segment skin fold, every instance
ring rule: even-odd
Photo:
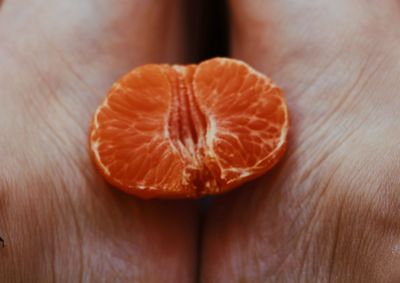
[[[135,66],[151,62],[181,63],[190,61],[190,44],[185,36],[183,2],[154,0],[94,1],[4,0],[0,8],[0,235],[5,241],[5,248],[0,248],[0,282],[196,282],[196,276],[203,282],[400,282],[400,146],[400,98],[400,48],[400,3],[394,0],[316,0],[233,0],[229,1],[231,36],[231,56],[245,61],[274,79],[285,90],[291,115],[291,126],[287,153],[278,166],[265,176],[213,201],[207,211],[200,240],[198,203],[191,201],[142,201],[110,188],[96,172],[87,153],[87,132],[91,116],[113,82]]]

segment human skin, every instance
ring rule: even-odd
[[[5,0],[0,9],[0,233],[6,245],[0,249],[0,282],[193,282],[196,275],[197,215],[195,202],[177,201],[143,201],[110,188],[97,173],[89,159],[87,134],[92,114],[114,81],[134,67],[149,62],[180,62],[183,47],[179,10],[177,1],[117,1],[99,0],[87,1]]]
[[[216,201],[208,212],[203,241],[202,282],[400,282],[400,95],[400,1],[328,0],[309,1],[300,0],[260,1],[231,0],[232,55],[245,61],[274,78],[285,91],[291,115],[291,126],[287,153],[278,166],[264,177]]]
[[[110,188],[94,170],[87,152],[87,129],[92,114],[114,80],[134,67],[149,62],[181,62],[185,46],[179,26],[181,20],[178,2],[156,0],[126,1],[89,0],[85,1],[5,0],[0,10],[0,233],[7,247],[0,249],[0,282],[195,282],[195,269],[201,265],[201,282],[398,282],[400,278],[400,195],[400,150],[399,145],[400,87],[399,14],[398,1],[326,0],[309,1],[305,0],[231,0],[232,56],[242,59],[273,78],[285,90],[291,114],[289,147],[285,157],[272,172],[236,191],[218,198],[208,212],[204,227],[201,262],[196,261],[198,219],[195,203],[188,201],[142,201]]]

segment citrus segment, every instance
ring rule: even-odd
[[[157,197],[164,198],[168,197],[173,198],[194,197],[225,192],[266,172],[281,158],[285,148],[288,125],[288,116],[286,104],[281,91],[269,79],[238,60],[222,58],[215,58],[196,65],[181,66],[175,65],[145,65],[134,70],[114,84],[105,100],[95,113],[90,136],[90,147],[93,158],[100,172],[113,185],[127,192],[145,198]]]
[[[96,112],[94,119],[90,140],[96,163],[106,179],[114,185],[128,192],[133,192],[137,190],[144,191],[147,196],[158,196],[163,193],[174,194],[173,189],[179,187],[178,181],[183,169],[180,155],[172,148],[164,127],[167,121],[166,114],[169,110],[171,103],[171,87],[168,75],[169,67],[165,66],[148,65],[136,69],[124,77],[114,85],[106,99]],[[181,189],[177,193],[182,194]]]
[[[198,66],[194,81],[195,92],[209,119],[212,130],[208,139],[208,153],[217,162],[221,172],[221,178],[225,189],[242,183],[248,179],[260,175],[273,166],[282,154],[288,127],[288,117],[287,108],[281,90],[267,78],[240,61],[228,59],[208,60]],[[222,188],[213,188],[217,190]]]

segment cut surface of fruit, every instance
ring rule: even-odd
[[[288,126],[288,110],[282,91],[268,78],[239,60],[224,58],[214,58],[195,65],[146,65],[136,68],[114,84],[106,98],[95,113],[89,137],[91,154],[99,171],[109,183],[122,190],[143,198],[193,198],[226,192],[242,184],[263,174],[276,164],[283,155],[286,145]]]

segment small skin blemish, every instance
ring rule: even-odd
[[[0,244],[3,249],[5,246],[5,242],[0,236]]]
[[[398,256],[400,256],[400,244],[395,245],[392,249],[392,254]]]

